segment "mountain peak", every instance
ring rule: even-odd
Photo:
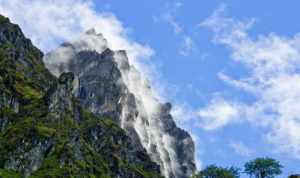
[[[101,117],[110,117],[122,128],[131,139],[139,150],[146,150],[152,161],[156,162],[160,166],[162,174],[167,178],[187,178],[195,171],[194,148],[194,144],[192,139],[188,133],[177,127],[170,113],[171,107],[171,103],[162,104],[154,96],[149,83],[134,66],[129,63],[128,57],[125,50],[113,51],[106,46],[98,50],[94,50],[100,46],[94,46],[90,42],[90,38],[95,36],[95,30],[91,30],[75,41],[70,43],[72,47],[71,54],[67,60],[56,58],[61,55],[53,55],[61,52],[62,47],[49,53],[45,57],[45,62],[55,71],[59,69],[62,72],[70,71],[74,73],[78,84],[75,94],[86,109]],[[59,60],[58,65],[51,65],[51,60]],[[83,44],[90,47],[82,50]],[[101,35],[102,41],[107,41]],[[93,43],[96,45],[100,43]]]
[[[0,25],[0,177],[7,178],[31,178],[66,177],[104,177],[141,178],[162,178],[158,165],[151,161],[145,150],[138,149],[129,136],[110,118],[96,115],[84,108],[72,93],[73,81],[77,79],[72,72],[62,73],[59,78],[55,77],[46,69],[42,60],[43,53],[31,44],[30,40],[26,39],[19,27],[4,19],[5,23]],[[69,54],[67,49],[59,54]],[[69,51],[74,48],[67,47]],[[3,19],[0,15],[0,23]],[[83,53],[88,52],[84,49]]]
[[[154,95],[149,83],[137,69],[129,61],[125,50],[115,51],[108,48],[107,41],[102,35],[91,30],[70,42],[65,43],[58,48],[43,57],[43,53],[32,44],[30,40],[25,37],[19,27],[0,17],[0,23],[4,22],[0,27],[0,154],[0,175],[7,174],[11,177],[71,177],[75,175],[81,177],[92,176],[132,178],[158,178],[163,176],[167,178],[187,178],[195,171],[194,148],[193,140],[188,133],[177,127],[170,113],[171,103],[162,104]],[[53,76],[44,65],[42,57],[47,66],[57,77]]]

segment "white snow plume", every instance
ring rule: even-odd
[[[33,43],[43,50],[44,52],[48,52],[55,48],[60,43],[67,41],[71,41],[73,46],[76,50],[94,50],[100,53],[107,47],[114,51],[120,49],[125,50],[128,56],[129,63],[133,66],[129,72],[123,74],[124,80],[128,88],[136,96],[140,114],[136,121],[136,128],[144,145],[150,153],[151,149],[149,145],[153,144],[157,145],[157,149],[162,157],[161,159],[171,162],[171,164],[164,164],[164,168],[165,172],[173,172],[177,174],[177,161],[174,155],[172,146],[173,142],[172,137],[164,134],[162,127],[163,122],[158,120],[160,107],[159,101],[162,97],[149,88],[146,78],[151,79],[148,66],[145,67],[140,61],[142,59],[148,59],[155,53],[152,49],[146,45],[135,42],[128,37],[128,30],[112,13],[95,11],[94,1],[90,0],[42,0],[0,0],[0,13],[10,18],[15,23],[19,24],[26,36],[33,40]],[[57,50],[44,58],[46,64],[55,75],[59,75],[60,71],[60,67],[66,67],[66,65],[76,52],[70,45],[65,44]],[[83,35],[79,35],[93,27],[96,31],[108,39],[107,43],[102,36],[95,38],[94,31],[90,31]],[[170,159],[165,155],[171,155]],[[140,128],[143,123],[145,126]]]
[[[167,133],[166,134],[165,127],[165,121],[161,118],[162,110],[162,105],[153,93],[148,81],[135,69],[135,66],[131,66],[128,71],[122,67],[121,67],[124,60],[127,60],[127,56],[124,56],[124,53],[115,53],[115,59],[119,65],[122,73],[123,79],[128,88],[131,93],[133,93],[137,101],[137,105],[139,113],[138,117],[134,120],[134,127],[140,138],[142,144],[154,161],[159,162],[163,170],[164,176],[169,177],[170,173],[174,174],[176,178],[179,178],[182,173],[179,168],[180,167],[175,148],[175,138]],[[152,151],[156,150],[159,154]]]
[[[121,49],[126,50],[130,60],[145,59],[153,55],[154,51],[146,45],[143,45],[132,40],[128,36],[128,29],[124,27],[121,21],[113,14],[109,12],[100,11],[96,11],[94,1],[90,0],[42,0],[0,0],[0,14],[4,15],[10,18],[11,21],[20,25],[26,36],[32,39],[33,43],[45,52],[48,52],[54,49],[61,43],[65,41],[72,41],[83,33],[90,29],[95,28],[96,31],[102,34],[109,40],[108,47],[113,50],[117,50]]]
[[[68,70],[68,64],[75,54],[81,51],[90,50],[96,51],[100,53],[101,53],[106,49],[108,45],[106,40],[103,36],[102,34],[96,34],[95,29],[90,29],[85,33],[81,35],[69,43],[65,43],[52,52],[45,55],[44,60],[48,68],[54,75],[59,76],[61,72],[62,68],[64,69],[62,70]]]
[[[171,109],[169,105],[164,105],[159,102],[159,97],[151,88],[146,76],[139,72],[139,70],[143,71],[143,65],[140,64],[138,60],[132,59],[128,56],[124,50],[122,51],[114,51],[114,62],[116,62],[122,75],[122,79],[130,93],[134,95],[136,104],[136,108],[139,113],[134,120],[129,122],[127,118],[131,108],[126,106],[123,109],[120,120],[121,126],[126,130],[127,125],[132,125],[137,134],[142,145],[145,148],[152,159],[154,161],[160,165],[162,172],[166,178],[174,177],[177,178],[183,178],[181,177],[187,173],[182,173],[180,166],[179,159],[176,152],[176,143],[177,141],[175,137],[167,133],[166,129],[167,125],[164,117],[168,117]],[[68,64],[75,54],[81,51],[95,51],[102,54],[108,47],[107,42],[103,37],[103,36],[95,32],[95,30],[89,30],[89,31],[72,42],[63,44],[61,47],[45,56],[46,65],[57,75],[64,71],[68,70]],[[190,140],[187,140],[183,143],[190,144]],[[192,174],[192,169],[191,171],[187,174]]]

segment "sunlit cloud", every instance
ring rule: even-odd
[[[268,128],[270,131],[264,135],[270,143],[275,144],[278,151],[287,153],[300,159],[300,132],[296,131],[300,129],[300,88],[298,84],[300,80],[299,65],[300,67],[300,35],[296,34],[292,37],[280,36],[274,33],[266,35],[259,35],[254,39],[248,34],[248,30],[254,25],[255,19],[251,19],[247,21],[239,21],[224,15],[226,7],[222,5],[212,15],[199,25],[202,27],[206,27],[214,32],[213,43],[225,45],[229,49],[231,53],[232,60],[241,64],[249,71],[249,75],[243,78],[235,79],[223,73],[219,74],[220,79],[234,88],[238,88],[254,98],[254,102],[248,103],[239,100],[238,110],[234,110],[227,106],[225,110],[220,109],[220,105],[217,105],[213,102],[206,108],[217,113],[205,112],[204,116],[206,115],[217,118],[223,121],[223,126],[236,121],[237,119],[247,121],[254,125]],[[224,103],[232,103],[231,99],[227,99]]]

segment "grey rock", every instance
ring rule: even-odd
[[[33,139],[31,143],[24,141],[23,144],[18,147],[15,151],[11,153],[8,160],[5,162],[4,169],[19,171],[23,174],[25,178],[29,177],[31,173],[37,170],[41,165],[44,158],[44,156],[47,150],[53,145],[53,141],[51,140],[45,140],[41,141],[37,139]]]
[[[171,107],[171,103],[161,104],[152,95],[151,87],[148,85],[143,86],[142,76],[129,62],[127,56],[126,51],[122,50],[118,51],[114,51],[104,46],[105,50],[100,50],[96,47],[84,48],[84,50],[78,48],[80,42],[87,44],[86,39],[81,39],[74,44],[68,43],[57,50],[55,50],[46,55],[44,59],[48,67],[54,71],[64,72],[69,71],[73,72],[78,81],[74,93],[79,99],[82,105],[87,109],[99,116],[109,117],[113,119],[118,125],[124,129],[138,150],[146,149],[152,160],[159,164],[163,175],[168,178],[187,178],[195,172],[194,144],[192,139],[188,133],[177,127],[170,113]],[[156,110],[155,114],[149,114],[147,106],[144,102],[143,96],[139,96],[132,88],[138,88],[141,87],[141,91],[148,93],[144,97],[150,97],[155,104]],[[62,64],[50,62],[62,48],[68,48],[71,54]],[[103,40],[103,36],[95,33],[93,30],[86,33],[95,37],[99,36],[99,41]],[[90,134],[96,139],[98,134]],[[132,85],[133,80],[139,81]],[[164,139],[168,139],[168,144]]]
[[[97,72],[92,63],[81,62],[84,68],[92,73],[83,80],[78,72],[76,76],[71,72],[67,71],[56,78],[46,69],[42,61],[43,54],[31,44],[30,40],[26,39],[17,25],[11,24],[7,18],[0,16],[0,122],[0,174],[9,177],[61,177],[108,177],[131,178],[161,178],[159,167],[156,163],[152,162],[144,149],[136,147],[124,131],[107,116],[118,119],[118,107],[115,103],[120,94],[117,90],[111,93],[116,88],[122,90],[115,84],[103,85],[102,80],[110,80],[112,76],[117,82],[120,75],[116,67],[107,62],[98,64],[106,69],[100,72],[102,78],[98,78],[103,90],[90,89],[89,85],[94,85],[92,78]],[[83,50],[93,44],[93,40],[82,44],[77,42],[74,48],[71,44],[64,44],[65,48],[78,49]],[[72,92],[76,93],[82,101],[86,101],[85,105],[95,108],[94,112],[99,112],[98,116],[84,109]],[[97,59],[99,54],[94,52],[88,53],[81,53],[75,52],[72,56],[76,54],[83,58],[89,58],[90,55]],[[97,91],[107,99],[101,101],[102,108],[98,108]],[[106,58],[112,51],[104,50],[103,46],[97,49],[104,51],[102,58]],[[99,35],[90,38],[101,38],[99,44],[105,44],[105,40]],[[87,37],[94,34],[90,32]],[[132,102],[130,97],[127,102]],[[92,99],[90,103],[87,99]]]

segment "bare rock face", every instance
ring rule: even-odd
[[[89,30],[86,34],[70,43],[65,43],[62,46],[46,55],[44,59],[48,68],[54,73],[58,75],[63,72],[72,72],[75,76],[75,85],[73,92],[79,99],[81,104],[90,111],[99,116],[112,118],[119,126],[125,130],[137,149],[141,150],[145,149],[153,161],[160,165],[161,173],[168,178],[187,178],[195,171],[194,148],[194,144],[192,139],[188,133],[177,127],[170,113],[171,107],[171,103],[162,104],[154,97],[151,88],[148,83],[134,67],[129,62],[125,51],[113,51],[107,47],[107,42],[102,35],[98,34],[93,30]]]
[[[42,58],[43,53],[32,45],[31,41],[24,36],[21,30],[17,25],[13,24],[6,18],[0,15],[0,177],[7,178],[47,178],[51,177],[78,178],[86,177],[103,178],[162,178],[159,166],[152,161],[145,150],[137,148],[130,138],[111,118],[117,116],[117,109],[111,101],[119,91],[112,93],[107,93],[108,102],[94,103],[94,99],[88,102],[88,98],[94,98],[90,94],[91,90],[96,92],[96,88],[87,87],[93,83],[87,74],[84,78],[86,83],[77,83],[79,74],[74,70],[76,78],[72,72],[64,72],[58,77],[53,76],[44,65]],[[114,68],[108,63],[102,63],[107,71],[102,71],[101,76],[118,78],[117,73],[112,76],[110,72]],[[84,59],[91,55],[98,59],[98,53],[85,54],[80,52],[79,57]],[[94,113],[104,113],[97,116],[85,109],[90,107],[95,108]],[[96,95],[103,96],[106,92],[115,90],[108,88]],[[92,76],[96,71],[86,68]],[[74,92],[80,97],[79,101],[72,93]],[[85,91],[81,89],[77,94],[78,87],[84,87]],[[102,109],[95,106],[105,105]],[[78,43],[78,48],[85,47]],[[84,104],[82,108],[80,101]]]

